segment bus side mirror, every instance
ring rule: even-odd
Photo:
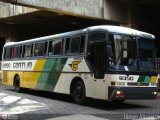
[[[106,66],[106,63],[105,65],[106,62],[105,63],[106,60],[106,43],[104,42],[98,42],[94,43],[93,49],[94,47],[93,51],[94,55],[93,57],[94,61],[93,65],[94,73],[94,77],[97,79],[103,79],[104,78],[106,69],[105,70]]]

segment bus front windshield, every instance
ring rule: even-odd
[[[110,70],[113,71],[120,71],[133,73],[136,72],[141,72],[150,74],[155,73],[156,73],[155,61],[154,56],[155,58],[154,47],[154,40],[152,39],[145,38],[139,37],[135,37],[126,35],[122,35],[114,34],[112,37],[112,44],[113,48],[111,56],[109,56],[109,62]]]

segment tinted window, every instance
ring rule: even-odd
[[[4,57],[6,59],[10,59],[11,57],[11,49],[12,51],[11,47],[9,48],[5,48]]]
[[[21,57],[21,53],[22,47],[20,46],[18,47],[13,47],[12,50],[12,56],[13,60],[15,58],[20,58]]]
[[[44,43],[36,43],[35,46],[35,53],[34,51],[35,56],[46,56],[47,48],[47,42],[42,42]]]
[[[15,58],[20,58],[21,57],[22,47],[23,46],[18,46],[20,47],[16,47],[16,53]]]
[[[75,37],[71,39],[71,44],[70,42],[71,47],[70,52],[73,54],[80,53],[80,43],[81,43],[80,39],[81,41],[80,37]]]
[[[24,48],[24,57],[32,57],[33,55],[33,51],[32,53],[33,49],[33,44],[29,45],[25,45]]]
[[[54,55],[58,55],[62,54],[62,40],[55,40],[54,43],[54,47],[53,50],[54,48],[53,52],[54,50]]]
[[[65,50],[65,54],[67,54],[67,56],[70,52],[70,38],[68,38],[66,39]]]
[[[13,47],[12,50],[12,58],[15,58],[16,54],[16,47]]]
[[[66,55],[71,54],[79,54],[79,53],[83,54],[84,53],[85,39],[85,35],[81,35],[83,36],[78,36],[71,38],[73,39],[67,38],[66,37],[65,50],[65,54],[68,54]]]
[[[54,51],[53,47],[54,47],[53,41],[49,41],[49,43],[48,54],[49,56],[53,55],[53,49]]]

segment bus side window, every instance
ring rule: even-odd
[[[34,56],[38,56],[38,43],[35,44],[34,52]]]
[[[47,56],[47,54],[48,42],[45,42],[45,47],[43,55],[44,53],[44,56]]]
[[[33,55],[33,44],[29,44],[31,45],[25,45],[24,48],[24,54],[23,52],[24,55],[22,56],[27,57],[32,57]]]
[[[44,56],[45,47],[45,43],[39,43],[38,46],[38,56]]]
[[[54,48],[53,46],[54,51],[54,55],[61,55],[62,53],[62,40],[55,40],[54,43]]]
[[[13,47],[12,50],[12,59],[14,59],[16,55],[16,47]]]
[[[43,42],[41,43],[37,43],[35,44],[35,48],[34,52],[35,56],[46,56],[47,48],[47,42]]]
[[[65,54],[68,55],[70,54],[70,38],[66,38],[65,49]]]
[[[61,53],[63,56],[64,52],[64,41],[65,43],[64,39],[62,39],[61,46]]]
[[[70,50],[71,54],[79,54],[80,52],[80,46],[81,40],[80,42],[81,38],[79,37],[74,37],[71,39],[70,46],[71,44],[71,49]]]
[[[53,49],[54,51],[53,46],[53,41],[49,41],[49,43],[48,54],[49,56],[53,55]]]
[[[4,59],[11,59],[12,48],[10,47],[6,48],[4,50]]]
[[[21,57],[22,47],[23,46],[18,46],[20,47],[16,47],[16,53],[15,58],[20,58]]]

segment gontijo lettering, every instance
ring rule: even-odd
[[[32,62],[16,62],[14,63],[13,64],[13,68],[32,68]]]

